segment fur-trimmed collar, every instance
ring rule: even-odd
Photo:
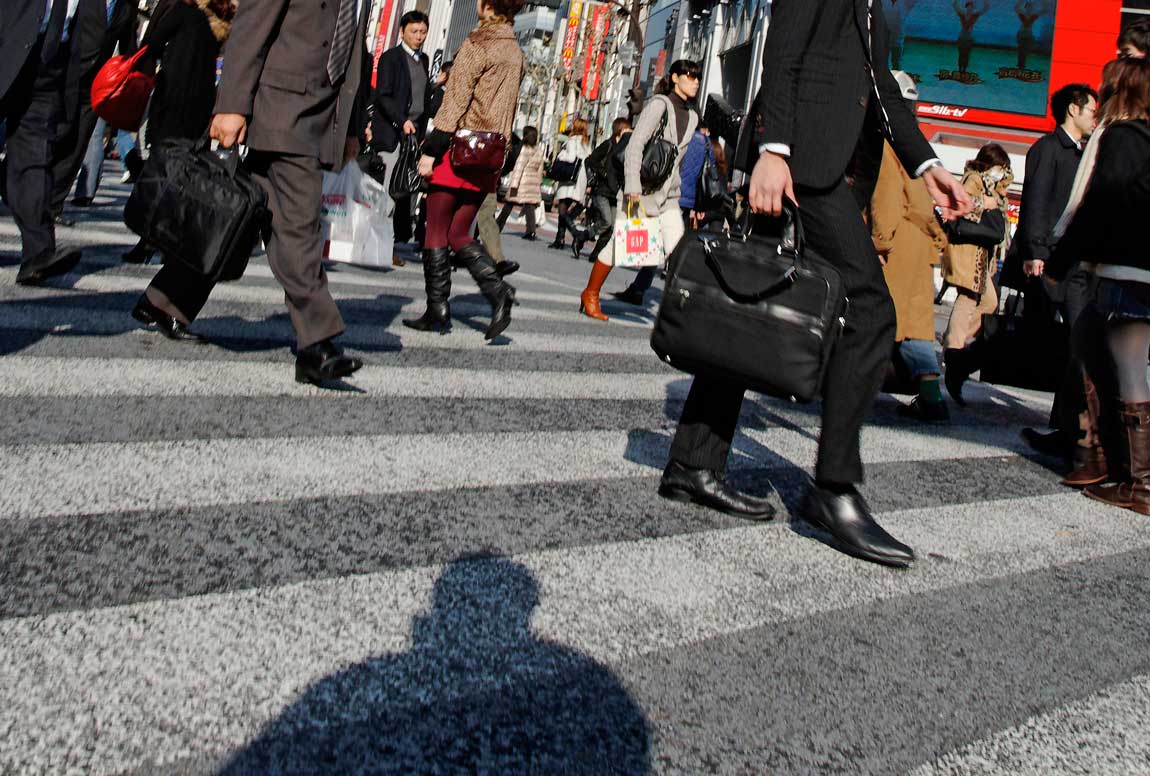
[[[224,43],[227,39],[229,35],[231,25],[231,21],[223,19],[214,12],[211,7],[210,0],[184,0],[185,4],[199,9],[206,17],[209,23],[213,35],[220,44]]]

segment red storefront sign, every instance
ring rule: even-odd
[[[392,15],[394,10],[395,0],[385,0],[380,12],[374,48],[372,53],[373,57],[373,63],[371,77],[372,87],[376,86],[377,82],[378,63],[387,46],[387,40],[392,20]]]
[[[609,18],[606,6],[596,4],[594,8],[585,32],[584,49],[584,58],[582,72],[582,82],[585,96],[589,85],[591,70],[595,60],[595,55],[598,47],[600,23],[603,18]]]
[[[599,98],[601,80],[605,56],[602,46],[597,46],[596,56],[594,68],[591,74],[589,84],[585,81],[587,87],[586,94],[588,99],[595,100]],[[604,14],[601,34],[599,38],[600,41],[605,40],[608,34],[611,20],[610,14]]]

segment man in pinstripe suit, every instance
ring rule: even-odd
[[[785,196],[799,203],[809,247],[840,269],[851,304],[846,329],[831,357],[823,390],[823,417],[815,479],[801,509],[802,518],[831,534],[846,552],[876,562],[907,568],[915,553],[879,527],[856,487],[864,478],[859,446],[861,426],[879,388],[894,337],[894,310],[869,233],[844,178],[857,147],[880,146],[886,137],[906,169],[921,177],[947,219],[969,211],[970,201],[957,181],[942,166],[920,130],[887,66],[888,33],[880,3],[864,0],[775,0],[765,48],[763,81],[747,122],[735,163],[751,173],[749,203],[755,212],[778,216]],[[685,406],[659,490],[663,496],[690,500],[756,520],[771,517],[769,504],[728,488],[722,479],[745,388],[738,384],[696,377]],[[866,157],[881,159],[881,150]]]

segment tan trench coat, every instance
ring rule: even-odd
[[[899,161],[890,145],[886,143],[879,176],[871,203],[870,217],[872,236],[877,252],[885,259],[883,271],[896,311],[896,342],[908,339],[933,341],[935,337],[933,265],[938,263],[940,250],[946,246],[945,234],[934,215],[933,203],[921,179],[912,179]]]

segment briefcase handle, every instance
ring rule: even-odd
[[[225,149],[217,147],[213,152],[211,148],[211,138],[208,130],[205,130],[197,142],[195,148],[196,152],[211,152],[222,164],[223,168],[231,178],[235,178],[238,170],[242,155],[241,147],[238,143],[231,148]]]
[[[777,250],[778,255],[790,254],[792,264],[778,277],[759,290],[748,293],[735,288],[725,275],[718,259],[714,254],[714,248],[719,238],[713,235],[700,234],[698,238],[703,245],[706,262],[718,280],[720,285],[726,294],[737,301],[754,303],[772,295],[794,283],[797,275],[804,245],[804,234],[797,204],[784,196],[783,205],[783,226]],[[748,207],[737,225],[741,232],[741,239],[745,244],[753,232],[749,209]]]

